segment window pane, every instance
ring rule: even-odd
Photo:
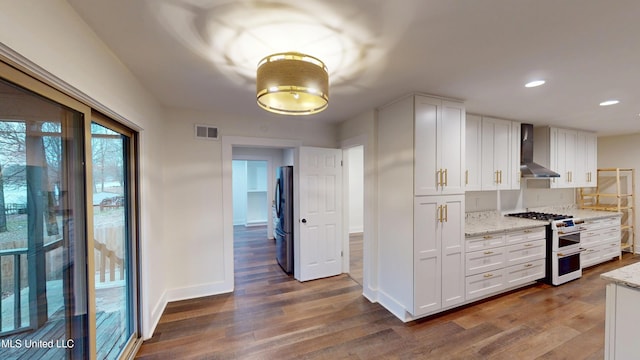
[[[95,292],[96,296],[97,350],[99,359],[117,359],[134,332],[133,298],[131,249],[129,217],[130,213],[129,202],[128,164],[129,138],[93,122],[92,128],[93,197],[94,213]]]

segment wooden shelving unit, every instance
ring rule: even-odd
[[[636,253],[635,234],[635,197],[634,193],[635,185],[635,169],[631,168],[603,168],[597,170],[597,186],[594,188],[579,188],[579,203],[581,208],[597,210],[618,212],[622,213],[621,228],[621,250]]]

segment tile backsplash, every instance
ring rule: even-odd
[[[493,211],[503,212],[522,211],[528,208],[551,207],[570,205],[575,205],[575,189],[553,189],[525,188],[523,185],[523,189],[515,190],[467,192],[465,197],[466,205],[466,212]]]

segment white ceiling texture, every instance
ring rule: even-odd
[[[464,100],[468,112],[543,125],[547,124],[596,131],[602,135],[640,132],[640,1],[630,0],[257,0],[248,1],[207,0],[68,0],[85,21],[152,94],[165,106],[217,112],[258,119],[284,116],[267,113],[255,104],[255,72],[258,61],[264,56],[281,51],[299,51],[319,58],[327,64],[330,74],[330,99],[328,109],[319,114],[303,117],[301,121],[338,122],[382,105],[410,92],[421,92]],[[534,88],[525,88],[524,83],[543,78],[547,84]],[[599,103],[613,99],[620,101],[617,105],[602,107]]]

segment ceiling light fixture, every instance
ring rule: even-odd
[[[608,106],[617,104],[620,102],[617,100],[609,100],[602,102],[598,105],[603,106]]]
[[[329,87],[328,80],[328,70],[324,63],[315,57],[295,52],[273,54],[265,57],[258,63],[256,84],[257,104],[264,109],[271,112],[288,115],[306,115],[321,112],[328,106]]]
[[[541,85],[545,84],[545,80],[534,80],[536,81],[532,81],[526,84],[525,83],[525,87],[529,88],[541,86]]]

